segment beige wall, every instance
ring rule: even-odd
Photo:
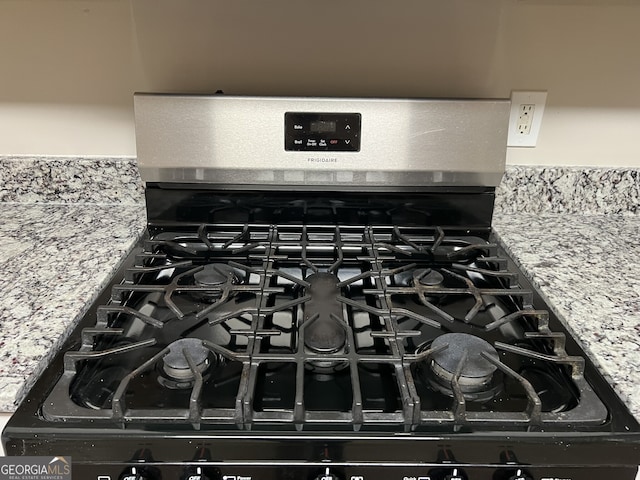
[[[235,94],[509,97],[511,89],[547,89],[548,103],[537,148],[508,150],[508,163],[533,164],[640,166],[640,2],[627,0],[359,0],[178,0],[0,0],[0,154],[135,155],[131,101],[132,91],[212,92],[218,89]]]

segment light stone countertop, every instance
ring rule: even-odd
[[[492,224],[502,243],[557,315],[577,338],[592,359],[636,417],[640,420],[640,325],[640,217],[615,215],[536,214],[496,214]]]
[[[0,411],[7,412],[15,410],[15,402],[20,400],[67,337],[71,330],[101,290],[140,236],[146,223],[145,209],[142,205],[66,205],[2,203],[0,211],[0,314]]]

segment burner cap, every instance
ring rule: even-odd
[[[203,266],[203,268],[193,274],[193,281],[196,286],[204,289],[208,289],[217,287],[219,288],[227,284],[235,284],[239,282],[236,270],[224,263],[211,263]],[[191,295],[195,298],[209,303],[213,303],[220,299],[222,295],[221,290],[213,291],[204,290],[200,291],[191,292]]]
[[[342,307],[336,297],[340,293],[338,285],[340,281],[335,274],[320,272],[308,276],[305,280],[310,284],[306,291],[312,296],[305,306],[305,319],[310,323],[305,327],[304,340],[305,346],[315,353],[325,354],[337,352],[344,347],[346,340],[346,332],[338,319],[342,318]]]
[[[202,340],[195,338],[183,338],[172,342],[169,346],[169,352],[163,358],[163,369],[166,374],[172,378],[178,380],[187,381],[194,378],[194,374],[189,365],[185,353],[187,353],[193,362],[197,370],[201,373],[209,367],[209,350],[203,345]]]
[[[324,315],[321,315],[310,323],[305,329],[304,340],[305,346],[315,353],[324,354],[328,354],[337,352],[344,348],[346,340],[346,333],[343,327],[334,319]]]
[[[228,265],[223,263],[212,263],[204,265],[203,269],[193,274],[195,285],[203,287],[214,287],[222,285],[230,280],[233,283],[237,283],[238,280],[234,269]]]
[[[340,281],[335,274],[320,272],[308,276],[305,280],[310,284],[305,291],[312,297],[304,304],[305,320],[306,324],[304,328],[304,345],[309,354],[327,355],[344,352],[346,344],[346,334],[341,303],[337,299],[340,293],[339,285]],[[344,368],[348,363],[328,356],[326,360],[315,359],[306,363],[306,367],[317,373],[324,374],[330,374]]]
[[[456,375],[460,362],[464,359],[458,382],[462,395],[467,401],[486,402],[496,397],[503,390],[503,376],[496,366],[481,355],[485,353],[495,360],[499,360],[499,355],[493,346],[483,339],[467,333],[448,333],[438,337],[430,344],[425,344],[418,349],[437,348],[446,344],[447,348],[433,354],[429,363],[424,363],[420,369],[421,375],[434,389],[450,397],[455,397],[452,383]]]
[[[454,377],[463,356],[466,351],[466,359],[459,380],[460,385],[484,385],[498,368],[482,356],[483,352],[498,360],[498,354],[494,347],[486,341],[473,335],[464,333],[447,333],[436,338],[432,343],[431,348],[436,348],[447,344],[447,348],[436,353],[432,357],[432,368],[435,374],[450,382]]]
[[[310,285],[306,291],[313,297],[317,299],[325,299],[339,294],[340,290],[338,286],[340,280],[336,275],[331,273],[320,272],[309,275],[305,279]]]
[[[444,280],[444,276],[436,270],[428,269],[416,269],[414,272],[414,284],[417,280],[421,285],[428,286],[437,286],[442,284]]]
[[[405,270],[395,273],[394,278],[397,285],[406,287],[423,285],[421,286],[429,286],[433,287],[442,285],[444,281],[444,276],[439,271],[429,268],[414,268],[416,269]]]

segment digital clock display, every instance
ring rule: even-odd
[[[328,152],[360,152],[361,113],[315,112],[285,112],[284,118],[285,142],[285,151]]]
[[[336,132],[336,121],[316,120],[318,121],[311,121],[309,127],[310,132],[317,133],[332,133]]]

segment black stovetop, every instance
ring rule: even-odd
[[[355,431],[471,431],[600,430],[610,422],[610,409],[585,377],[586,356],[574,343],[567,346],[567,331],[534,296],[485,227],[463,228],[458,225],[425,225],[431,199],[419,197],[379,201],[364,196],[357,201],[316,196],[311,200],[272,194],[268,199],[235,193],[231,203],[225,195],[195,194],[181,211],[204,216],[193,204],[215,215],[243,223],[151,220],[147,235],[120,282],[112,287],[109,301],[96,307],[95,317],[87,318],[75,345],[64,354],[64,371],[43,404],[43,417],[51,422],[85,420],[120,425],[171,424],[196,429]],[[368,218],[366,225],[353,222],[356,218]],[[280,224],[262,220],[280,218]]]
[[[550,329],[548,311],[534,309],[531,290],[521,288],[494,243],[473,235],[448,234],[441,228],[318,225],[184,224],[153,227],[124,282],[113,287],[110,304],[98,307],[95,326],[84,330],[81,346],[67,353],[65,374],[44,405],[44,416],[52,420],[86,418],[123,423],[160,421],[212,426],[232,425],[242,428],[290,426],[297,428],[398,428],[410,430],[448,426],[515,429],[603,424],[608,411],[583,378],[585,358],[565,351],[565,333]]]

